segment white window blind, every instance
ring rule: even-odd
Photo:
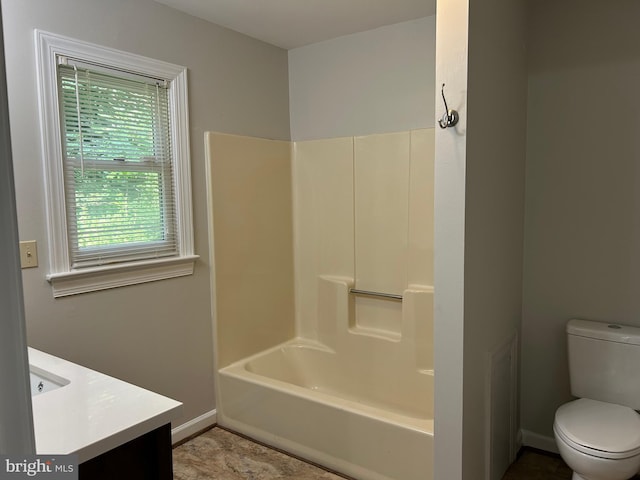
[[[176,220],[168,89],[164,81],[145,78],[100,68],[89,68],[70,62],[58,64],[58,83],[62,136],[65,196],[71,268],[78,268],[177,255],[179,250]]]

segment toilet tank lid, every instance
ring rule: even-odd
[[[602,340],[636,345],[640,345],[640,328],[609,323],[578,319],[571,319],[567,324],[567,334]]]

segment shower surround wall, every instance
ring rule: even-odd
[[[298,142],[294,143],[294,211],[297,332],[302,336],[316,338],[320,328],[318,316],[318,278],[324,276],[341,277],[357,289],[402,295],[404,290],[415,285],[417,289],[433,285],[433,128],[407,132]],[[389,338],[398,338],[402,303],[370,297],[354,297],[356,309],[352,327],[357,330],[368,330]]]
[[[291,142],[259,139],[248,137],[207,133],[206,146],[210,225],[213,230],[208,237],[216,246],[210,253],[215,254],[213,276],[217,344],[215,350],[219,368],[294,337],[293,256],[291,173]]]
[[[433,128],[396,133],[296,142],[288,159],[283,142],[210,133],[208,139],[215,261],[215,286],[218,383],[218,419],[221,424],[360,479],[432,479],[433,421]],[[402,295],[403,301],[350,294],[350,288]]]

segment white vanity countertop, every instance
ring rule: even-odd
[[[34,349],[29,347],[29,364],[70,381],[68,385],[32,397],[36,450],[38,454],[78,454],[81,463],[99,455],[170,422],[180,414],[182,406],[180,402]]]

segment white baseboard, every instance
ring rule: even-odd
[[[176,427],[171,430],[172,440],[172,444],[175,444],[203,430],[216,424],[217,420],[217,413],[216,409],[214,409]]]
[[[526,430],[521,430],[522,436],[522,445],[531,447],[546,451],[555,453],[559,453],[554,437],[549,437],[542,435]]]

